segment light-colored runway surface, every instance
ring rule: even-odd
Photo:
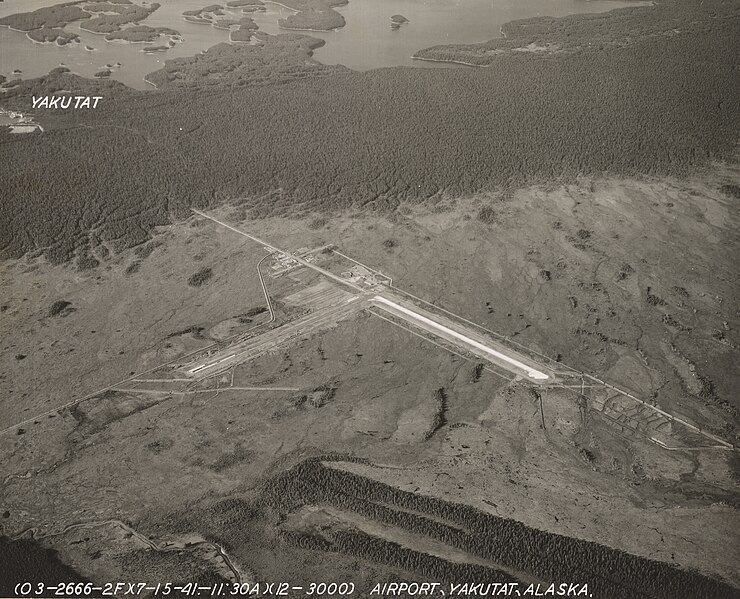
[[[377,294],[372,301],[378,307],[434,334],[440,336],[473,353],[517,374],[524,375],[527,379],[539,383],[552,382],[552,376],[536,368],[535,365],[526,363],[525,358],[510,350],[500,351],[491,347],[492,342],[488,344],[472,337],[480,337],[476,333],[463,329],[464,333],[441,322],[442,318],[415,306],[402,305],[399,300],[392,300]]]

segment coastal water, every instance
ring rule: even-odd
[[[12,541],[5,537],[0,535],[0,588],[0,597],[13,597],[19,595],[15,586],[18,582],[27,581],[34,581],[34,583],[57,584],[61,581],[70,582],[85,582],[84,578],[77,572],[60,561],[56,552],[44,548],[34,540],[24,539]]]
[[[649,3],[612,0],[350,0],[348,5],[338,8],[348,23],[338,31],[309,33],[326,40],[326,45],[315,52],[315,58],[326,64],[343,64],[353,69],[362,70],[392,66],[409,66],[434,68],[451,66],[411,60],[411,56],[420,49],[439,44],[480,42],[500,36],[500,28],[506,21],[537,16],[562,16],[570,14],[599,12]],[[78,23],[69,24],[66,30],[80,34],[81,43],[61,47],[51,44],[34,44],[22,33],[0,26],[0,74],[14,79],[13,71],[18,69],[22,78],[39,76],[62,64],[79,74],[90,77],[108,65],[114,65],[112,77],[130,86],[146,90],[144,75],[160,68],[166,59],[194,55],[218,43],[228,41],[229,32],[205,25],[186,22],[182,17],[182,11],[202,8],[209,3],[205,0],[159,0],[161,7],[142,23],[149,25],[175,28],[185,40],[165,52],[149,54],[142,52],[143,44],[107,43],[103,36],[81,30]],[[277,20],[293,12],[271,3],[265,12],[250,15],[267,34],[281,33]],[[0,17],[58,4],[60,0],[6,0],[0,4]],[[401,14],[410,21],[395,31],[390,28],[390,15]],[[235,10],[227,15],[238,18],[242,14]]]

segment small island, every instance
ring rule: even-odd
[[[146,6],[135,4],[130,0],[100,0],[91,2],[69,2],[39,9],[34,11],[11,15],[0,19],[0,26],[5,26],[14,30],[26,32],[27,38],[36,43],[54,43],[59,46],[80,42],[79,34],[65,30],[66,26],[73,22],[80,22],[80,28],[93,33],[109,35],[108,41],[118,40],[144,42],[151,42],[160,35],[179,35],[176,31],[162,29],[158,30],[136,26],[123,30],[124,26],[137,23],[151,15],[160,5],[155,2]],[[92,47],[88,45],[84,49],[92,51]]]
[[[213,24],[216,16],[225,16],[223,6],[217,4],[213,4],[200,9],[192,10],[188,10],[182,13],[183,17],[189,22],[200,24]]]
[[[227,7],[232,8],[238,8],[263,7],[264,10],[264,3],[260,0],[232,0],[226,3]]]
[[[344,27],[346,22],[343,16],[335,10],[329,8],[327,9],[309,9],[301,11],[284,19],[279,19],[278,24],[281,29],[311,31],[332,31]]]
[[[179,38],[181,34],[177,31],[166,27],[152,27],[145,25],[137,25],[107,34],[104,38],[108,41],[123,41],[133,43],[151,43],[162,37]]]
[[[391,28],[395,30],[400,28],[404,24],[408,23],[409,21],[407,18],[399,14],[397,14],[390,17],[391,23]]]
[[[216,20],[213,24],[213,26],[218,29],[222,29],[227,30],[231,29],[231,28],[239,26],[240,22],[238,19],[223,18]]]
[[[28,38],[37,43],[55,43],[60,46],[63,46],[73,42],[79,42],[79,36],[74,33],[70,33],[61,28],[50,28],[45,26],[40,28],[31,30],[26,33]]]
[[[93,33],[104,34],[109,34],[120,31],[123,26],[133,23],[138,23],[148,17],[161,6],[157,3],[153,3],[147,7],[133,4],[122,4],[114,2],[98,2],[84,7],[87,11],[96,15],[91,18],[82,22],[80,28]]]
[[[27,32],[44,28],[56,29],[64,27],[71,22],[84,20],[90,18],[90,13],[83,10],[78,6],[63,4],[60,5],[42,8],[31,12],[14,14],[0,19],[0,24],[8,27],[14,30]]]
[[[148,46],[143,48],[141,52],[147,53],[151,53],[164,52],[170,49],[171,46],[167,45],[159,45],[155,46]]]

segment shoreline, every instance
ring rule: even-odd
[[[210,546],[222,560],[227,568],[232,574],[237,583],[241,583],[244,577],[240,567],[234,562],[221,544],[209,541],[197,533],[185,533],[181,538],[192,534],[195,540],[182,540],[164,541],[159,543],[120,520],[114,519],[100,521],[83,522],[69,525],[57,532],[48,532],[39,536],[39,527],[26,528],[16,535],[7,537],[12,541],[17,541],[28,535],[30,539],[37,542],[44,539],[63,535],[72,530],[96,528],[112,525],[119,528],[148,546],[150,550],[158,552],[179,552],[196,548],[200,546]]]
[[[302,12],[306,9],[298,9],[281,3],[276,0],[262,0],[264,4],[274,4],[292,11],[296,13]],[[350,3],[346,0],[341,4],[334,6],[328,6],[327,9],[334,10],[340,6],[345,6]]]
[[[263,0],[264,4],[273,4],[292,11],[297,14],[297,13],[301,12],[303,12],[298,9],[291,7],[281,3],[274,0]]]
[[[159,90],[158,85],[148,79],[147,80],[148,74],[143,77],[142,78],[143,81],[154,88],[155,90]],[[147,90],[142,90],[145,91]]]
[[[35,40],[30,37],[30,32],[26,32],[26,36],[28,40],[35,44],[44,45],[55,45],[60,48],[68,46],[75,44],[80,44],[81,40],[79,39],[71,40],[65,43],[59,44],[58,39],[54,41],[41,41]]]
[[[327,29],[323,30],[315,29],[291,27],[285,27],[278,24],[278,29],[288,31],[303,31],[319,33],[324,33],[335,32],[342,28]]]
[[[335,32],[345,27],[346,23],[340,27],[325,29],[318,29],[294,27],[286,27],[279,24],[280,19],[278,19],[278,29],[288,31],[302,31],[318,33],[322,33]],[[263,4],[273,4],[294,12],[296,15],[305,11],[294,8],[273,0],[263,0]],[[330,7],[329,10],[335,10],[335,7]],[[348,3],[346,3],[341,6],[344,6]]]
[[[119,39],[113,40],[106,39],[108,33],[92,31],[84,27],[85,21],[70,23],[69,27],[73,32],[75,27],[81,32],[102,36],[107,44],[117,44],[124,46],[131,44],[136,44],[143,47],[139,53],[149,56],[166,55],[170,48],[153,51],[145,51],[146,46],[157,42],[141,41],[131,41]],[[83,50],[87,53],[93,54],[100,49],[82,45],[86,40],[82,39],[63,44],[56,42],[41,42],[28,38],[30,32],[17,29],[7,24],[0,25],[14,32],[25,33],[27,38],[34,43],[58,48],[71,47]],[[434,63],[445,63],[449,65],[480,68],[492,66],[491,61],[484,64],[473,63],[463,59],[451,58],[440,58],[421,56],[414,54],[409,57],[413,61],[418,61]],[[277,24],[277,36],[280,32],[311,33],[337,33],[341,28],[321,29],[284,26]],[[206,22],[202,24],[210,24],[213,29],[227,33],[226,43],[244,45],[254,43],[252,40],[248,41],[232,40],[231,35],[234,30],[230,28],[217,27],[215,22]],[[278,0],[263,0],[264,5],[271,4],[288,10],[293,14],[297,14],[303,11],[292,7]],[[503,39],[507,39],[506,26],[513,21],[508,21],[499,28],[499,36]],[[389,68],[393,68],[397,65],[378,65],[364,70],[371,70]],[[146,79],[144,74],[145,89],[151,86],[155,89],[159,89],[157,85]],[[654,0],[650,2],[640,2],[641,7],[653,7],[657,4]],[[174,41],[172,36],[165,34],[159,39],[168,39]],[[133,23],[133,25],[140,25],[143,20]],[[603,12],[607,14],[617,9],[613,9]],[[331,43],[328,37],[324,42]],[[319,63],[324,64],[321,59],[317,59]],[[428,48],[423,48],[418,51],[422,52]],[[225,42],[216,42],[214,46]],[[346,2],[338,6],[346,6]],[[575,17],[581,13],[574,13]],[[180,17],[187,21],[186,17]],[[412,64],[409,68],[415,68]],[[316,38],[322,39],[321,35]],[[419,64],[417,68],[423,66]]]
[[[440,59],[421,57],[412,54],[411,59],[416,60],[430,62],[457,64],[470,67],[481,68],[485,68],[491,66],[490,64],[477,64],[465,62],[460,60],[446,59]]]

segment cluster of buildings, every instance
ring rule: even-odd
[[[11,133],[20,134],[31,133],[38,130],[43,132],[43,127],[34,121],[31,117],[23,115],[22,113],[0,109],[0,127],[8,127]]]

